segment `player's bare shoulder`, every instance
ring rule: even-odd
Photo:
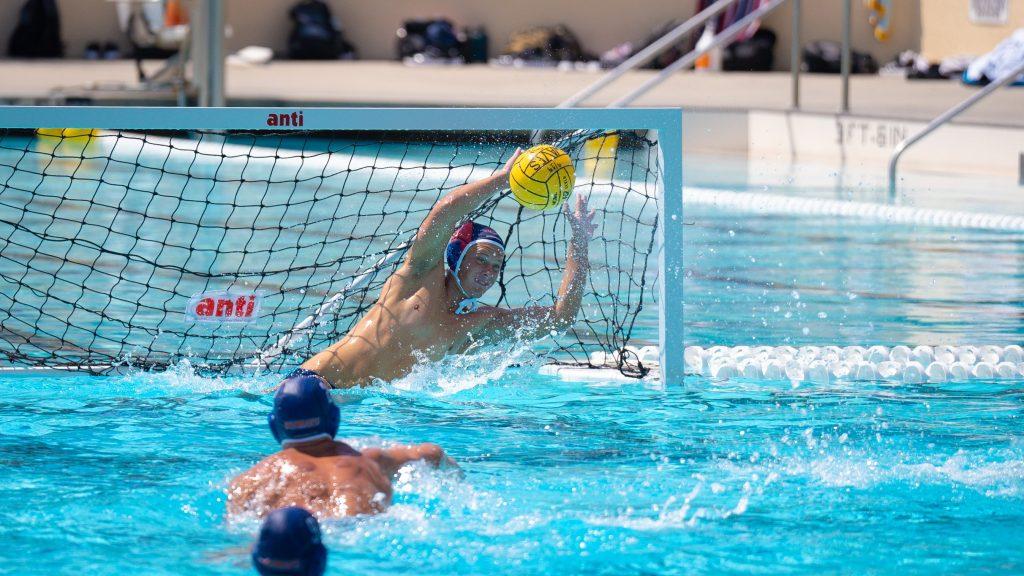
[[[403,264],[386,281],[382,288],[378,303],[392,303],[406,299],[417,293],[425,286],[436,285],[444,280],[444,270],[439,259],[437,265],[423,273],[419,274],[414,273],[408,264]]]
[[[242,473],[232,481],[227,490],[227,504],[229,513],[234,514],[250,511],[256,511],[264,507],[266,502],[276,500],[279,495],[277,490],[278,484],[269,480],[279,478],[282,461],[279,454],[274,454],[265,458],[250,469]]]

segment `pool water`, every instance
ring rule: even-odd
[[[685,332],[688,345],[889,345],[1018,345],[1024,332],[1024,232],[897,224],[869,219],[739,212],[689,202],[685,207],[684,262],[687,270],[684,286]],[[852,170],[824,177],[825,167],[810,165],[784,168],[753,161],[745,172],[737,170],[735,158],[692,158],[687,185],[822,199],[884,202],[885,193],[878,185],[878,174]],[[908,173],[907,180],[918,185],[902,203],[922,208],[1024,215],[1019,186],[986,187],[960,178]],[[837,178],[842,192],[830,191],[821,182]],[[1017,198],[997,207],[995,198]],[[970,191],[981,200],[964,202]]]
[[[663,389],[649,382],[609,385],[566,382],[538,375],[534,367],[503,367],[486,358],[432,366],[388,386],[335,393],[343,414],[339,435],[363,447],[380,441],[439,442],[461,465],[465,478],[412,464],[399,473],[393,507],[384,515],[324,522],[330,574],[435,573],[439,574],[964,573],[1024,571],[1024,549],[1018,543],[1024,524],[1024,443],[1021,439],[1024,387],[986,383],[902,387],[865,383],[819,387],[690,378],[685,388]],[[0,382],[0,456],[4,489],[0,496],[0,567],[12,574],[248,574],[247,551],[259,526],[253,518],[226,518],[224,488],[233,476],[278,448],[265,424],[272,397],[263,392],[276,378],[204,379],[182,364],[174,372],[100,377],[5,377]]]
[[[530,351],[515,349],[420,366],[411,376],[383,386],[335,393],[344,413],[339,435],[361,447],[380,442],[438,442],[459,462],[466,476],[409,465],[398,477],[393,508],[379,516],[325,522],[330,574],[530,574],[911,573],[1024,572],[1024,511],[1024,382],[984,380],[926,386],[842,381],[829,385],[688,377],[683,386],[661,387],[655,382],[578,383],[540,375]],[[167,372],[102,376],[0,376],[0,538],[0,574],[251,574],[247,552],[259,527],[255,518],[226,518],[224,489],[231,478],[278,448],[265,425],[276,375],[214,379],[197,376],[186,362]],[[888,225],[884,222],[732,212],[688,204],[686,214],[685,334],[688,345],[1010,344],[1020,342],[1024,320],[1021,234]],[[656,306],[645,306],[634,327],[641,341],[656,336]],[[771,187],[779,194],[807,194],[796,184]]]

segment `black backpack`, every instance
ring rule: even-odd
[[[776,33],[761,27],[749,39],[733,42],[724,49],[722,67],[726,71],[771,71],[774,60],[774,50],[776,42]]]
[[[397,55],[399,59],[421,55],[432,58],[453,59],[461,58],[468,61],[466,52],[468,48],[465,35],[457,31],[451,21],[441,18],[431,20],[406,20],[397,32]]]
[[[320,0],[304,0],[290,9],[290,16],[293,22],[293,28],[289,36],[288,55],[290,59],[309,60],[354,59],[356,55],[354,47],[344,39],[340,29],[336,24],[327,5]]]
[[[55,0],[27,0],[21,10],[17,24],[10,39],[8,49],[8,55],[12,57],[37,58],[55,58],[62,57],[64,53],[64,47],[60,37],[60,24],[58,11]]]
[[[832,41],[814,41],[805,45],[803,52],[803,71],[815,73],[827,73],[838,74],[841,70],[841,60],[842,48],[839,43]],[[851,49],[851,74],[873,74],[878,72],[878,64],[870,54],[858,52]]]

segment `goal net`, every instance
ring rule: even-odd
[[[523,131],[187,131],[0,129],[0,365],[23,367],[69,367],[100,372],[124,364],[158,369],[186,359],[200,369],[217,373],[247,366],[281,370],[297,364],[341,337],[376,301],[382,284],[399,265],[410,240],[433,204],[450,190],[497,171],[518,146],[528,147],[530,134]],[[661,170],[654,131],[546,131],[544,141],[563,148],[575,160],[578,193],[589,194],[600,228],[590,247],[592,267],[583,307],[573,328],[536,344],[534,350],[554,361],[588,365],[609,358],[626,374],[644,373],[624,347],[656,343],[656,234]],[[506,265],[497,285],[481,300],[506,307],[552,303],[560,282],[570,230],[561,212],[524,210],[507,192],[487,202],[473,217],[494,227],[507,241]]]

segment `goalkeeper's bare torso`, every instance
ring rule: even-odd
[[[413,276],[404,265],[386,281],[378,300],[363,318],[359,320],[345,337],[306,361],[301,367],[317,372],[338,388],[369,384],[378,379],[388,381],[408,374],[418,361],[437,361],[447,354],[464,352],[480,334],[495,319],[494,308],[483,306],[473,314],[455,315],[445,288],[445,269],[440,263],[420,276]]]

